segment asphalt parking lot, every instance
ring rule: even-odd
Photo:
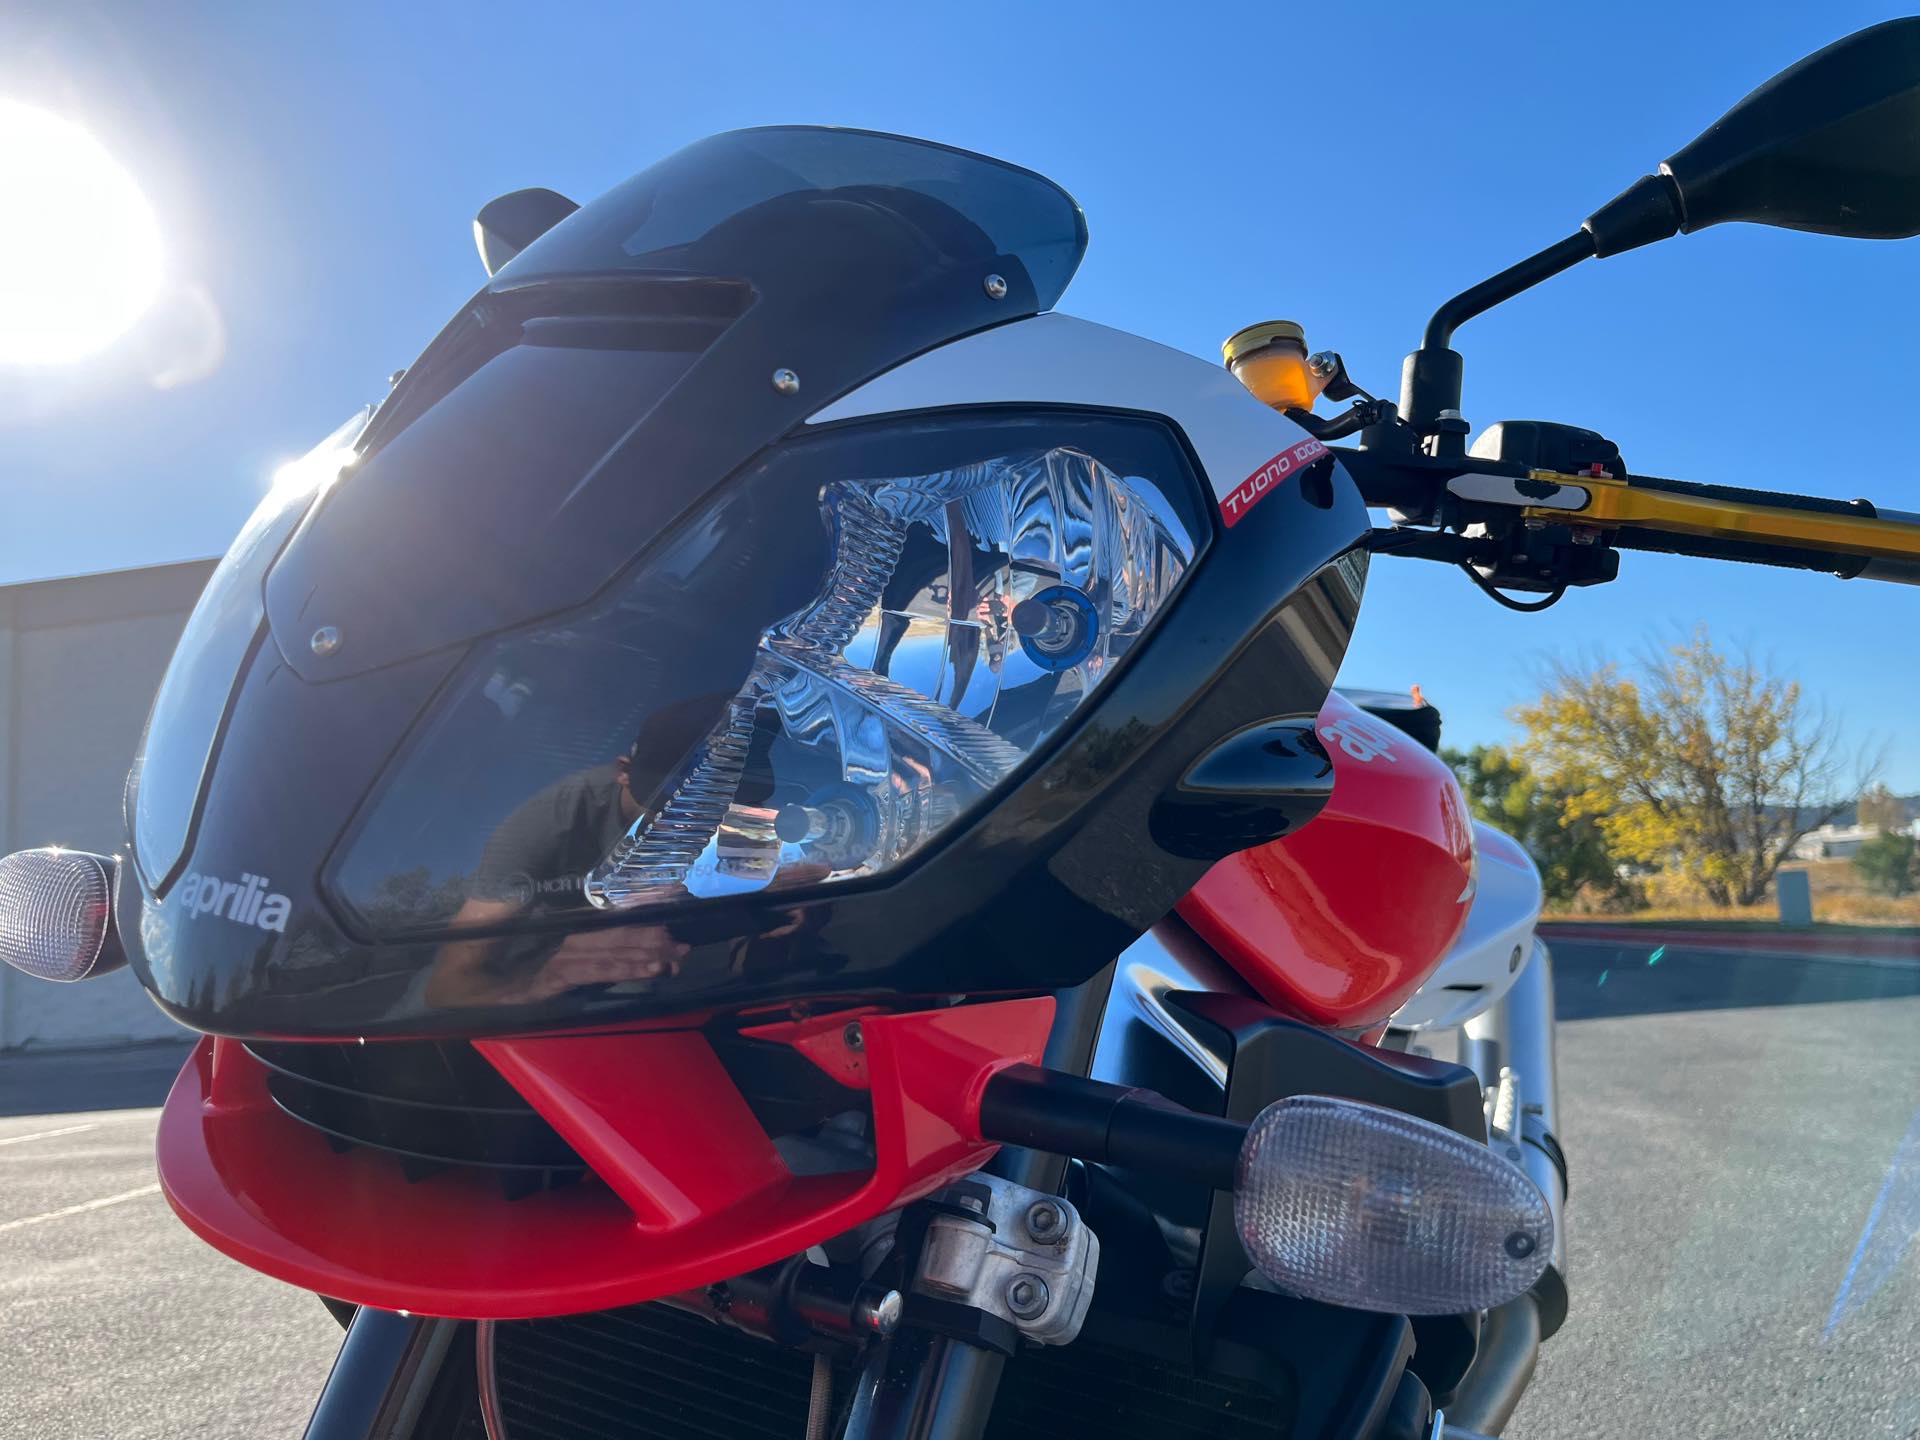
[[[1569,1217],[1574,1308],[1507,1434],[1531,1440],[1674,1436],[1691,1439],[1920,1436],[1920,1281],[1905,1253],[1920,1225],[1920,967],[1880,966],[1565,943],[1559,944],[1563,1131],[1574,1175]],[[183,1051],[161,1047],[112,1055],[0,1058],[0,1438],[297,1437],[328,1369],[340,1332],[314,1299],[228,1262],[184,1231],[155,1190],[150,1152],[155,1111]]]
[[[1920,1280],[1906,1251],[1920,1226],[1920,968],[1803,961],[1787,956],[1709,954],[1558,943],[1562,1123],[1572,1178],[1568,1225],[1573,1306],[1567,1327],[1544,1350],[1537,1378],[1506,1433],[1531,1440],[1619,1437],[1903,1437],[1920,1435]]]
[[[315,1299],[225,1259],[184,1230],[157,1191],[152,1156],[156,1111],[186,1051],[168,1046],[88,1055],[0,1057],[0,1437],[9,1440],[150,1440],[179,1437],[260,1440],[299,1435],[338,1346],[341,1331]]]

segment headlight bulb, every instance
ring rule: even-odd
[[[1070,585],[1056,584],[1044,588],[1013,606],[1012,625],[1028,658],[1042,668],[1051,671],[1067,670],[1087,659],[1099,638],[1099,617],[1091,599],[1082,591]]]
[[[785,804],[779,811],[774,830],[782,843],[801,847],[808,860],[837,870],[857,868],[869,860],[878,843],[878,815],[873,801],[863,789],[853,785],[843,785],[813,794],[806,803]]]

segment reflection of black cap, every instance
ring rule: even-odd
[[[671,777],[677,773],[690,753],[713,732],[734,695],[737,690],[700,694],[664,705],[646,715],[627,755],[635,775]]]

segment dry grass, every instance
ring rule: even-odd
[[[1817,923],[1876,926],[1920,926],[1920,892],[1895,899],[1868,893],[1849,859],[1813,861],[1784,867],[1808,872],[1814,918]],[[1596,919],[1605,916],[1637,921],[1682,920],[1711,921],[1778,921],[1778,910],[1771,896],[1759,906],[1719,908],[1677,886],[1660,883],[1665,877],[1655,877],[1648,883],[1648,907],[1625,912],[1579,903],[1546,913],[1548,918]]]

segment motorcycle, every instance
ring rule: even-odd
[[[1539,876],[1513,841],[1470,819],[1424,700],[1332,689],[1375,555],[1451,563],[1500,603],[1539,610],[1645,549],[1915,583],[1920,517],[1850,502],[1641,476],[1594,430],[1505,421],[1468,443],[1456,327],[1569,266],[1733,219],[1869,238],[1920,234],[1920,19],[1847,37],[1775,77],[1563,240],[1443,304],[1388,403],[1284,321],[1235,335],[1223,368],[1054,311],[1087,244],[1073,199],[1033,172],[926,142],[849,130],[771,127],[701,140],[583,207],[543,189],[494,200],[475,221],[488,281],[390,391],[281,478],[213,575],[163,680],[127,790],[127,855],[30,850],[0,860],[0,955],[32,975],[75,982],[128,963],[163,1010],[202,1034],[159,1119],[159,1180],[180,1219],[225,1255],[320,1296],[348,1327],[309,1437],[792,1436],[887,1440],[1099,1433],[1423,1437],[1500,1433],[1569,1305],[1550,954],[1538,938]]]

